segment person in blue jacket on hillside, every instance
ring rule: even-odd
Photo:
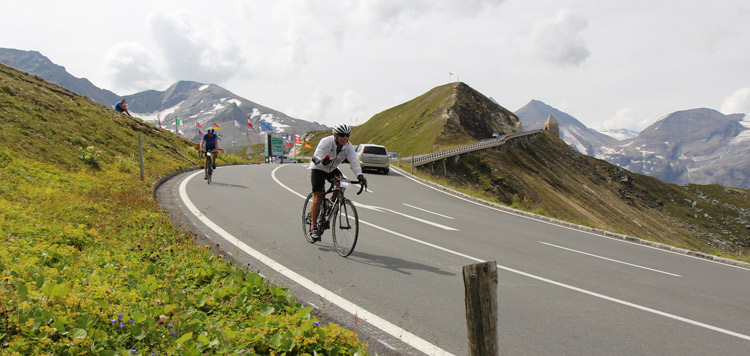
[[[367,187],[367,182],[363,174],[353,146],[349,141],[349,137],[351,132],[351,126],[344,124],[337,124],[332,130],[333,135],[321,139],[317,146],[310,163],[312,191],[313,196],[311,208],[312,225],[310,234],[314,241],[320,241],[320,231],[317,225],[318,218],[320,211],[320,206],[325,188],[325,181],[337,177],[341,177],[343,173],[336,167],[346,159],[349,163],[352,170],[357,176],[358,180]]]
[[[129,112],[128,107],[126,101],[126,99],[122,99],[121,101],[115,104],[114,109],[118,112],[122,112],[127,114],[128,116],[132,116]]]

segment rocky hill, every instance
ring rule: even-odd
[[[749,260],[750,246],[750,191],[714,185],[691,185],[683,187],[633,172],[578,152],[560,139],[544,132],[531,141],[519,140],[498,148],[479,151],[448,160],[446,176],[441,169],[433,171],[426,167],[417,169],[418,175],[492,201],[571,222],[712,254],[724,254]],[[355,129],[351,139],[355,143],[373,142],[385,145],[390,151],[422,153],[429,152],[437,145],[442,149],[457,145],[476,142],[488,137],[495,131],[505,134],[513,132],[521,126],[514,115],[464,84],[454,83],[438,87],[413,100],[380,113],[365,124]]]
[[[458,82],[437,87],[412,100],[377,114],[354,130],[351,142],[360,143],[374,143],[384,145],[392,152],[399,152],[403,155],[427,153],[432,151],[474,143],[491,137],[495,134],[507,134],[521,131],[521,125],[516,115],[465,84]]]

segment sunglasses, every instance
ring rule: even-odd
[[[349,137],[350,134],[348,133],[339,133],[341,134],[337,134],[337,136],[342,137]]]

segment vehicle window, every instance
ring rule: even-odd
[[[369,154],[383,155],[387,155],[387,150],[383,147],[372,146],[368,146],[364,148],[364,153]]]

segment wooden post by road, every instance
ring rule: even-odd
[[[463,274],[465,289],[466,316],[469,352],[469,356],[495,356],[499,355],[497,322],[498,318],[497,311],[497,285],[498,281],[497,264],[493,261],[463,266]]]

